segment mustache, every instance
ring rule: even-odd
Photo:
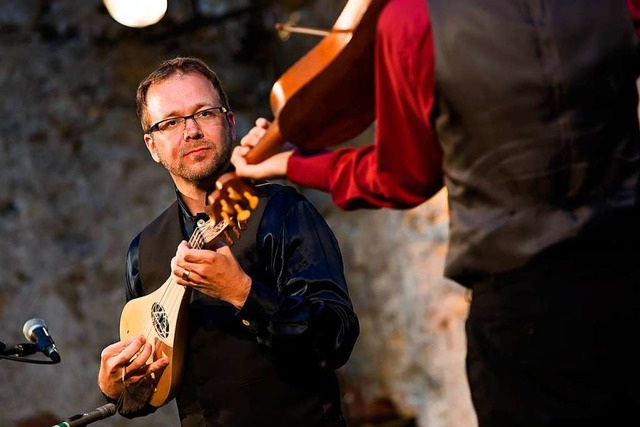
[[[179,152],[180,155],[183,156],[192,151],[206,148],[209,149],[216,149],[216,144],[212,141],[198,141],[191,144],[186,145],[182,145]]]

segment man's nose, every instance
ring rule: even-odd
[[[184,123],[185,128],[184,132],[185,138],[192,138],[202,136],[202,130],[197,122],[194,117],[190,117],[185,120],[185,125]]]

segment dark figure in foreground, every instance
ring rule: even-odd
[[[311,153],[300,150],[283,152],[257,165],[247,165],[243,157],[270,125],[264,118],[243,138],[232,159],[239,175],[258,178],[287,176],[293,182],[330,192],[335,204],[346,209],[381,207],[405,209],[419,205],[445,186],[448,192],[450,215],[450,243],[444,274],[474,292],[467,321],[467,375],[480,427],[625,425],[637,417],[636,410],[640,405],[640,370],[633,342],[640,325],[640,142],[637,89],[639,41],[633,24],[640,18],[639,0],[428,0],[390,0],[379,20],[376,45],[376,131],[374,145]]]

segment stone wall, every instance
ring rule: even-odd
[[[170,0],[168,14],[158,25],[143,29],[124,28],[110,18],[100,0],[0,0],[0,200],[0,341],[11,344],[25,341],[21,330],[26,319],[44,317],[59,348],[63,361],[56,365],[39,365],[0,360],[0,422],[26,426],[52,425],[73,414],[85,412],[104,403],[95,383],[101,349],[117,339],[120,310],[124,302],[123,280],[124,256],[130,238],[174,198],[170,177],[148,157],[135,114],[135,89],[138,82],[162,59],[182,54],[202,57],[217,70],[226,85],[242,136],[258,115],[269,115],[268,97],[272,82],[297,58],[318,41],[296,35],[283,44],[270,28],[297,13],[302,25],[330,27],[345,3],[335,0],[272,2],[262,1]],[[413,210],[341,212],[324,193],[305,191],[333,227],[343,250],[352,297],[362,323],[362,334],[351,360],[339,373],[344,386],[346,408],[354,425],[396,420],[394,425],[410,425],[412,419],[422,427],[471,427],[475,424],[464,376],[464,321],[466,307],[461,288],[441,278],[447,239],[446,193]],[[105,426],[175,425],[175,410],[172,403],[152,416],[132,421],[116,416],[100,423]],[[368,141],[371,130],[358,140]]]

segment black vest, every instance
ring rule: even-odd
[[[637,215],[640,156],[636,91],[638,41],[624,0],[428,0],[435,47],[437,110],[434,117],[437,133],[444,152],[444,170],[450,208],[450,245],[445,274],[468,286],[477,278],[515,269],[545,258],[545,251],[566,252],[577,248],[597,259],[595,252],[638,239]],[[556,249],[567,243],[567,249]]]
[[[297,426],[339,427],[344,425],[340,407],[339,389],[335,375],[332,371],[323,370],[299,360],[288,360],[275,356],[270,349],[258,343],[255,334],[235,315],[236,309],[227,303],[194,291],[189,310],[189,335],[183,380],[176,399],[183,427],[204,426],[229,427],[280,426],[284,427]],[[160,287],[168,277],[170,261],[180,241],[184,239],[181,230],[178,206],[176,202],[141,232],[139,247],[139,267],[145,294]],[[239,241],[230,248],[243,269],[252,277],[266,274],[268,261],[256,254],[256,242],[261,218],[272,194],[283,187],[275,185],[262,185],[257,187],[260,199],[259,208],[252,214],[247,229],[242,232]]]

